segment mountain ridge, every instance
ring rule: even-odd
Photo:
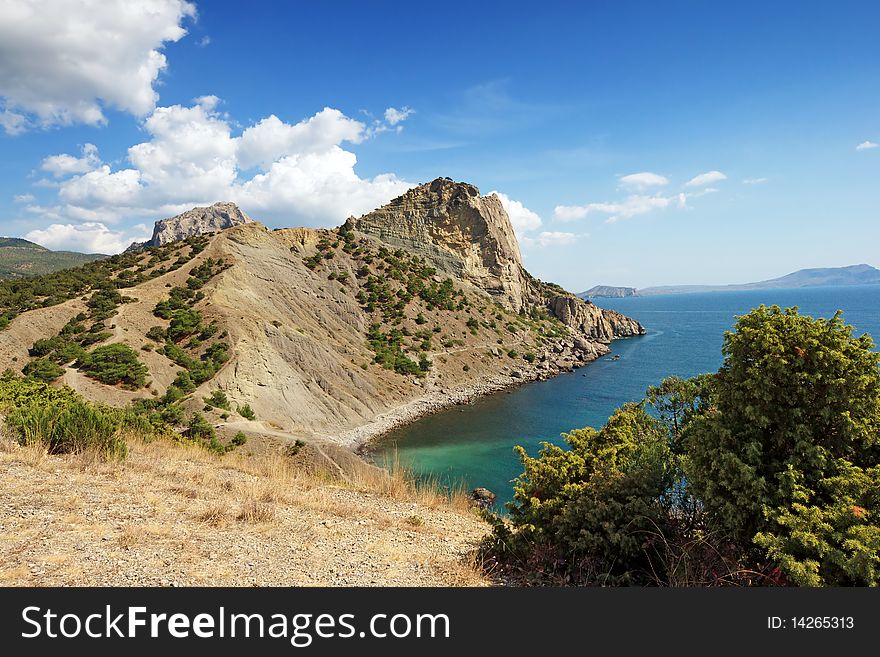
[[[204,411],[221,436],[238,432],[290,442],[301,439],[354,447],[394,425],[428,412],[502,388],[568,371],[608,353],[610,340],[645,332],[637,321],[578,299],[558,286],[534,278],[523,268],[507,215],[493,197],[482,197],[474,186],[438,178],[377,210],[334,229],[291,228],[271,230],[251,220],[216,232],[114,256],[105,269],[121,296],[103,295],[112,306],[97,323],[89,316],[105,306],[77,290],[59,304],[42,308],[38,302],[9,315],[8,327],[0,335],[0,369],[29,366],[48,348],[76,352],[71,336],[84,336],[81,344],[128,344],[145,369],[153,398],[201,413],[204,400],[219,390],[227,396],[232,408],[250,407],[255,419],[213,409]],[[121,405],[144,398],[145,389],[100,383],[61,354],[61,381],[92,400]],[[408,249],[374,235],[383,224],[386,233],[411,240]]]
[[[22,238],[0,237],[0,280],[25,277],[46,274],[65,269],[106,257],[102,254],[86,254],[70,251],[54,251],[33,242]]]
[[[738,291],[757,289],[792,288],[880,284],[880,270],[864,263],[839,267],[817,268],[807,268],[795,271],[780,277],[750,283],[722,285],[682,285],[654,286],[640,289],[609,286],[597,286],[579,294],[581,298],[591,297],[646,296],[707,292]],[[596,293],[607,289],[612,292],[618,290],[634,290],[634,294],[606,294]]]

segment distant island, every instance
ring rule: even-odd
[[[812,268],[799,270],[781,277],[752,283],[724,285],[694,285],[660,286],[637,289],[629,287],[620,287],[599,285],[577,295],[582,299],[595,298],[617,298],[631,296],[651,296],[655,295],[748,290],[760,289],[817,287],[880,284],[880,270],[865,263],[843,267],[829,268]]]
[[[68,251],[52,251],[25,239],[17,238],[0,237],[0,280],[52,273],[56,271],[73,267],[106,257],[100,254],[85,254]]]
[[[597,285],[584,292],[580,293],[578,296],[583,299],[598,298],[618,298],[634,296],[638,295],[636,288],[630,287],[624,287],[601,285]]]

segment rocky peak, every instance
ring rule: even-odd
[[[482,196],[475,186],[445,178],[438,179],[411,189],[382,207],[359,218],[350,218],[345,225],[348,229],[372,235],[389,245],[401,247],[422,256],[440,270],[471,283],[485,291],[507,308],[516,312],[545,309],[583,339],[605,343],[614,338],[642,334],[644,330],[639,323],[615,312],[601,309],[555,286],[542,283],[528,274],[523,267],[517,240],[508,216],[497,195]]]
[[[193,208],[173,217],[160,220],[155,222],[152,238],[145,242],[132,244],[128,250],[162,245],[192,236],[218,231],[254,221],[233,202],[219,202],[210,206]]]
[[[469,282],[486,291],[504,305],[518,312],[523,306],[524,280],[519,247],[507,214],[496,196],[481,196],[479,190],[472,185],[453,181],[448,178],[439,178],[412,189],[382,207],[359,218],[350,218],[346,223],[347,228],[372,235],[389,245],[403,247],[424,257],[439,269]]]

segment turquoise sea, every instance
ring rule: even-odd
[[[380,464],[397,461],[420,476],[436,478],[448,485],[488,488],[499,495],[499,504],[511,499],[512,481],[522,470],[512,448],[519,443],[534,455],[543,441],[561,442],[560,434],[575,428],[602,425],[618,405],[643,398],[645,389],[670,375],[689,376],[718,369],[722,361],[721,349],[724,332],[732,328],[736,317],[761,304],[799,307],[805,315],[829,317],[840,308],[847,323],[854,326],[857,334],[868,333],[880,341],[880,285],[864,286],[761,290],[672,295],[597,300],[597,305],[612,308],[639,320],[648,330],[645,336],[614,341],[611,353],[621,355],[618,361],[606,357],[570,373],[483,398],[473,403],[456,406],[391,433],[377,447],[373,460]]]

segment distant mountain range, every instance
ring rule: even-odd
[[[815,287],[880,284],[880,270],[866,264],[859,264],[844,267],[830,268],[813,268],[799,270],[781,277],[752,283],[725,285],[695,285],[661,286],[638,289],[629,287],[597,286],[577,295],[582,298],[616,298],[630,296],[648,296],[670,294],[728,291],[739,291],[757,289]]]
[[[100,254],[85,254],[67,251],[52,251],[25,239],[2,237],[0,241],[0,279],[20,278],[26,276],[45,274],[60,270],[77,266],[106,257]]]

